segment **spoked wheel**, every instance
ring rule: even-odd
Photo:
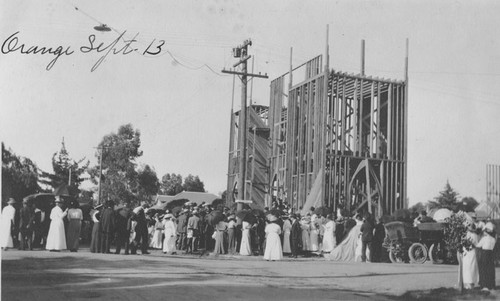
[[[428,254],[426,246],[420,243],[415,243],[410,246],[408,253],[411,263],[417,263],[421,264],[425,262],[427,260],[427,256]]]
[[[441,243],[436,243],[432,244],[429,250],[429,256],[433,264],[441,264],[444,262],[444,258],[445,254]]]
[[[404,263],[404,259],[399,253],[398,251],[397,253],[395,249],[391,249],[389,252],[389,257],[392,263]]]

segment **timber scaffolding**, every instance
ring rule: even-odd
[[[247,149],[254,157],[259,156],[259,167],[248,165],[245,199],[251,198],[259,207],[268,206],[273,199],[285,200],[298,212],[301,207],[303,213],[311,207],[327,206],[334,210],[343,208],[351,212],[367,211],[376,215],[390,214],[396,210],[407,207],[406,196],[407,153],[408,83],[406,58],[406,72],[404,81],[364,76],[364,40],[362,46],[362,69],[360,74],[350,74],[328,68],[328,56],[324,67],[322,54],[282,75],[271,82],[269,111],[261,110],[261,115],[249,109],[250,122]],[[228,183],[229,201],[237,199],[233,192],[236,188],[237,170],[237,149],[232,142],[230,149]],[[265,135],[252,134],[251,127],[263,129],[267,125],[270,133]],[[235,119],[232,113],[231,139],[235,142]],[[292,79],[303,77],[300,82],[294,84]],[[257,179],[256,170],[260,172]]]

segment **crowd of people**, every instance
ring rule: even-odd
[[[467,289],[471,289],[476,286],[484,290],[490,290],[495,288],[495,261],[494,250],[496,242],[495,227],[492,222],[478,222],[474,220],[468,224],[467,234],[466,236],[470,243],[470,245],[463,247],[463,261],[462,265],[464,287]]]
[[[96,206],[90,213],[93,225],[89,250],[94,253],[110,253],[114,244],[114,254],[120,254],[123,248],[125,254],[149,254],[149,249],[159,249],[165,254],[200,254],[211,253],[217,255],[225,254],[246,256],[259,255],[266,260],[280,260],[287,255],[292,258],[300,256],[323,256],[329,260],[340,261],[379,262],[388,260],[384,257],[383,247],[385,230],[383,219],[375,221],[369,213],[357,214],[352,218],[340,208],[335,216],[330,210],[317,210],[312,207],[301,215],[292,211],[286,203],[280,204],[273,202],[272,207],[261,210],[247,208],[237,211],[221,206],[215,208],[207,204],[187,203],[178,210],[152,211],[145,201],[132,210],[125,207],[118,207],[110,200],[103,205]],[[9,199],[7,206],[3,208],[0,225],[0,245],[4,251],[17,245],[20,250],[44,249],[55,252],[63,250],[78,252],[81,237],[83,214],[76,200],[71,201],[68,206],[57,196],[54,207],[48,210],[23,201],[22,207],[17,211],[15,199]],[[467,288],[477,286],[487,289],[495,287],[495,257],[493,252],[496,242],[493,223],[471,222],[467,236],[471,246],[464,247],[463,268],[464,282]],[[412,218],[414,225],[434,221],[424,211]]]

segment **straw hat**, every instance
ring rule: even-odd
[[[169,219],[173,218],[173,215],[169,213],[167,214],[165,214],[164,219]]]
[[[9,198],[8,202],[6,203],[9,204],[16,204],[16,202],[14,198]]]

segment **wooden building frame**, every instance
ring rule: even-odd
[[[261,207],[270,206],[273,199],[285,201],[298,212],[307,210],[312,206],[327,206],[333,211],[343,207],[352,213],[366,211],[378,216],[392,213],[396,210],[407,207],[406,176],[407,172],[408,84],[407,68],[408,61],[406,56],[404,81],[372,77],[364,75],[364,41],[362,53],[362,70],[360,74],[350,74],[329,68],[328,56],[319,55],[287,72],[270,82],[270,107],[259,107],[258,113],[253,106],[249,110],[249,128],[269,129],[265,135],[248,132],[247,152],[263,166],[247,168],[246,187],[249,191],[244,198],[250,198]],[[238,197],[233,194],[236,189],[238,153],[236,133],[237,123],[236,113],[231,116],[231,125],[227,195],[230,203]],[[296,77],[304,78],[297,83],[292,80]]]

